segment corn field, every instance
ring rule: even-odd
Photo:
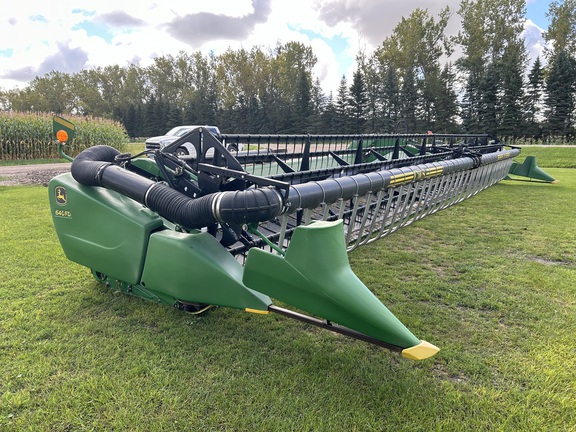
[[[52,114],[41,113],[0,112],[0,161],[42,159],[59,158],[57,142],[53,136],[52,123]],[[110,120],[99,118],[70,116],[66,118],[76,125],[76,137],[68,142],[65,149],[66,154],[74,156],[86,148],[94,145],[103,144],[110,145],[122,151],[128,141],[125,129],[120,123]]]

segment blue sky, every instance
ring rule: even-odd
[[[532,0],[527,2],[527,9],[526,18],[530,20],[535,24],[544,30],[548,27],[549,21],[546,16],[551,0]]]
[[[154,57],[186,51],[221,52],[227,49],[249,48],[254,45],[273,47],[278,42],[298,41],[311,46],[319,61],[314,71],[327,91],[336,89],[343,74],[350,78],[355,67],[355,55],[361,50],[368,54],[386,38],[403,16],[407,16],[417,7],[427,9],[435,17],[444,6],[450,6],[454,13],[447,29],[447,34],[456,34],[459,28],[457,10],[460,0],[428,0],[399,2],[394,0],[236,0],[209,2],[202,0],[141,0],[137,2],[130,0],[59,0],[55,2],[40,2],[33,0],[0,3],[0,89],[22,88],[33,78],[53,70],[70,73],[86,68],[116,64],[123,66],[130,64],[149,65]],[[541,33],[548,25],[546,15],[550,0],[528,0],[525,33],[529,53],[533,57],[541,53],[543,46]]]

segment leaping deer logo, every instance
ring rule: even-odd
[[[65,205],[67,202],[67,197],[66,190],[63,186],[59,186],[55,188],[55,194],[56,202],[61,205]]]

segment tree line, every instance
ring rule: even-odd
[[[439,133],[489,133],[510,138],[560,136],[572,139],[575,133],[576,67],[576,0],[552,1],[547,12],[550,25],[544,36],[547,43],[544,55],[530,64],[522,35],[526,12],[526,0],[462,0],[457,11],[462,25],[457,37],[447,37],[446,28],[452,12],[447,6],[436,17],[419,7],[398,23],[388,38],[372,53],[358,52],[357,67],[351,78],[343,75],[337,91],[325,94],[320,81],[312,72],[317,60],[311,47],[298,42],[278,43],[274,48],[230,49],[220,55],[187,52],[159,57],[148,67],[133,65],[86,69],[72,75],[56,71],[33,79],[26,88],[0,92],[0,107],[7,110],[37,111],[111,118],[120,121],[131,137],[156,135],[180,124],[215,124],[225,133],[409,133],[432,131]]]

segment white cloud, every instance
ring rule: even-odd
[[[56,2],[39,2],[31,0],[22,0],[18,2],[1,2],[0,8],[0,88],[23,87],[27,82],[14,79],[19,76],[24,78],[34,72],[45,73],[39,66],[60,65],[82,67],[82,54],[86,53],[85,67],[128,64],[138,58],[143,66],[149,65],[154,57],[199,49],[205,52],[221,53],[227,49],[250,48],[255,45],[272,48],[279,42],[299,41],[312,47],[319,61],[314,70],[327,91],[336,89],[344,73],[350,81],[355,67],[355,56],[362,48],[368,55],[389,35],[403,16],[407,16],[417,7],[426,8],[432,16],[436,16],[445,5],[451,6],[453,13],[446,32],[450,35],[456,34],[459,28],[459,18],[456,13],[460,0],[429,0],[416,2],[398,2],[394,0],[237,0],[207,2],[203,0],[144,0],[135,3],[131,0],[60,0]],[[525,31],[527,45],[531,58],[541,53],[544,45],[540,28],[527,20]],[[201,33],[195,34],[185,27],[186,22],[203,28]],[[62,55],[75,56],[75,60]],[[106,34],[98,32],[104,29]]]
[[[547,63],[544,55],[544,51],[546,44],[545,40],[542,34],[544,30],[539,27],[530,20],[528,18],[525,22],[524,29],[522,36],[524,38],[527,51],[529,59],[529,63],[532,64],[536,57],[540,57],[543,65]]]

